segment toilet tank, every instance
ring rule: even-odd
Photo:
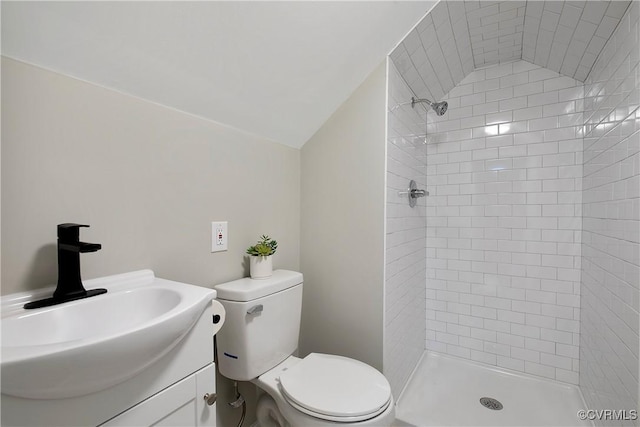
[[[218,365],[221,374],[228,378],[240,381],[251,380],[268,371],[294,353],[298,346],[302,301],[303,275],[298,272],[283,270],[275,270],[270,278],[257,280],[245,278],[221,284],[214,287],[217,292],[217,300],[224,306],[226,313],[225,323],[216,336]]]

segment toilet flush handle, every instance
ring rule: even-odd
[[[261,304],[259,304],[252,307],[247,310],[247,314],[250,315],[257,314],[263,311],[263,305]]]

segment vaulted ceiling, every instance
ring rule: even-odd
[[[391,57],[399,71],[411,88],[419,96],[438,101],[474,69],[501,62],[523,59],[580,81],[584,81],[599,54],[621,19],[631,1],[564,1],[560,0],[544,1],[527,0],[491,1],[466,0],[439,2],[392,53]]]
[[[438,100],[475,68],[520,58],[583,81],[628,6],[629,1],[517,1],[464,1],[347,1],[331,2],[317,1],[89,2],[36,2],[2,1],[2,55],[14,58],[215,121],[293,147],[301,147],[426,12],[432,8],[429,14],[414,28],[391,55],[397,67],[417,95]]]
[[[234,1],[34,1],[2,1],[2,51],[3,55],[142,98],[242,130],[276,142],[296,147],[302,146],[433,5],[435,1]]]

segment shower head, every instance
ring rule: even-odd
[[[416,103],[426,103],[435,111],[438,116],[444,115],[448,107],[448,103],[445,101],[435,103],[427,99],[417,99],[412,96],[411,104],[414,108]]]

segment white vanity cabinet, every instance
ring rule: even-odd
[[[129,427],[156,426],[216,426],[216,402],[209,406],[203,396],[216,392],[216,376],[214,358],[214,336],[224,323],[225,313],[223,306],[214,299],[209,303],[188,332],[171,350],[140,373],[125,381],[103,390],[71,398],[45,399],[22,398],[2,393],[1,400],[1,426],[125,426]]]
[[[205,395],[215,394],[215,363],[204,368],[135,406],[100,426],[107,427],[153,426],[180,427],[212,427],[216,425],[216,403],[209,405],[205,399]]]

